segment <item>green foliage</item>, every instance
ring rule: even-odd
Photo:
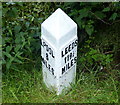
[[[115,3],[106,3],[98,2],[94,3],[96,2],[93,2],[89,3],[66,3],[62,6],[63,10],[64,10],[75,20],[78,25],[80,29],[81,31],[81,29],[85,30],[85,31],[89,36],[94,35],[94,34],[97,30],[96,25],[98,25],[98,23],[102,22],[102,23],[111,25],[118,20],[119,20],[120,14],[120,5],[119,7],[120,3],[119,2]]]
[[[104,27],[106,31],[109,28],[105,28],[106,26],[110,27],[116,23],[118,23],[119,25],[120,19],[119,21],[120,15],[120,3],[118,2],[115,3],[111,2],[113,3],[92,2],[90,3],[65,3],[63,4],[65,5],[61,6],[66,13],[78,24],[78,28],[79,34],[78,34],[81,42],[80,42],[82,46],[80,46],[80,52],[77,53],[81,53],[80,59],[79,60],[81,63],[81,70],[83,66],[83,70],[84,69],[88,68],[91,69],[95,68],[96,70],[99,69],[100,71],[100,67],[108,67],[113,60],[113,56],[114,52],[116,52],[118,52],[117,50],[113,50],[111,47],[111,49],[106,46],[105,48],[103,46],[99,46],[102,44],[97,45],[97,48],[96,46],[94,42],[94,40],[97,44],[96,38],[99,30],[100,31],[103,31],[99,29],[101,28],[99,27]],[[106,51],[104,50],[109,50],[114,51],[113,52],[112,54],[106,54]],[[103,44],[107,44],[107,40],[103,42],[105,43]],[[86,33],[82,33],[83,30]],[[110,46],[110,43],[108,43],[108,46]],[[94,39],[90,39],[94,37],[95,37]],[[116,35],[116,36],[118,40],[117,34]],[[102,33],[100,36],[102,37]],[[108,38],[109,39],[107,35],[106,38]],[[97,39],[98,41],[101,39]],[[86,42],[83,40],[87,40]],[[113,29],[109,30],[112,31],[112,30]],[[119,30],[118,27],[117,29]],[[119,49],[118,46],[117,48]]]
[[[103,12],[107,12],[111,10],[109,9],[111,8],[107,7],[102,10]]]
[[[51,103],[60,102],[89,103],[118,103],[118,94],[117,94],[119,82],[118,78],[120,74],[118,70],[114,70],[109,73],[97,72],[97,75],[95,71],[100,70],[100,67],[107,68],[113,60],[113,56],[117,54],[119,55],[120,42],[119,41],[120,37],[119,36],[119,27],[120,25],[116,26],[111,26],[119,22],[120,15],[119,10],[120,12],[120,3],[115,2],[105,3],[89,3],[79,2],[73,3],[56,3],[22,2],[18,2],[12,3],[14,2],[5,3],[3,3],[2,20],[3,20],[2,24],[3,28],[2,38],[3,62],[3,81],[2,85],[3,89],[3,103],[19,103],[24,102],[22,103],[28,102],[32,103],[39,102],[46,103],[44,102]],[[39,39],[34,39],[35,37],[40,36],[41,32],[41,23],[59,7],[61,7],[78,25],[78,30],[79,36],[83,36],[85,38],[84,40],[80,39],[82,42],[79,43],[78,50],[77,75],[77,79],[76,83],[73,87],[67,94],[63,95],[57,96],[53,93],[48,91],[42,82],[41,64],[40,55],[40,46]],[[85,70],[91,71],[89,73],[81,71]],[[109,49],[112,50],[113,54],[109,53]],[[104,33],[106,29],[110,32],[108,33]],[[115,27],[116,31],[112,31],[113,27]],[[10,70],[4,73],[5,69]],[[83,29],[86,33],[81,33]],[[101,42],[100,39],[104,39]],[[113,48],[110,48],[112,44]],[[84,36],[87,34],[87,37]]]
[[[89,36],[93,36],[97,30],[97,29],[96,25],[101,22],[105,23],[106,24],[110,24],[110,22],[116,22],[120,16],[119,12],[120,8],[119,7],[119,3],[66,3],[41,3],[35,2],[31,3],[19,2],[12,3],[14,2],[6,3],[4,1],[3,6],[3,10],[2,14],[3,24],[2,23],[3,29],[3,33],[2,37],[3,41],[3,55],[4,61],[3,59],[3,64],[5,64],[7,69],[9,69],[12,63],[23,63],[27,61],[25,60],[33,60],[34,57],[33,54],[40,54],[40,47],[39,40],[33,38],[40,35],[42,33],[40,32],[41,28],[41,24],[56,8],[60,7],[78,24],[79,28],[79,30],[84,30],[88,35]]]
[[[113,60],[113,54],[105,54],[101,52],[100,51],[97,47],[97,50],[96,48],[92,48],[91,45],[91,44],[93,41],[94,37],[90,37],[90,39],[86,41],[83,48],[80,48],[80,52],[84,52],[85,53],[81,54],[81,56],[79,60],[79,61],[83,66],[83,68],[80,68],[84,70],[85,68],[85,71],[87,67],[87,70],[91,69],[89,70],[94,70],[94,68],[97,72],[97,70],[100,71],[101,69],[99,68],[104,67],[108,67]]]
[[[90,51],[85,54],[85,59],[83,58],[80,59],[82,60],[80,61],[85,62],[89,61],[90,65],[90,66],[97,63],[102,66],[102,65],[105,66],[108,64],[110,64],[110,63],[113,59],[110,57],[114,56],[112,54],[108,55],[102,54],[99,52],[100,51],[92,48],[90,48]],[[83,59],[85,60],[83,61],[82,59]]]
[[[22,63],[20,64],[27,62],[28,59],[30,61],[34,59],[34,54],[40,55],[40,44],[39,39],[34,39],[34,37],[39,36],[40,38],[41,30],[41,24],[50,14],[50,13],[55,9],[50,7],[55,4],[47,3],[27,3],[23,2],[7,3],[4,2],[3,5],[3,12],[2,16],[3,20],[3,32],[2,36],[3,44],[3,64],[5,65],[6,69],[9,69],[12,64],[15,63]]]
[[[118,14],[117,13],[113,13],[109,19],[109,20],[113,20],[114,21],[117,17]]]

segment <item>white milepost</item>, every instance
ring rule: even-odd
[[[72,85],[70,84],[75,82],[76,70],[77,49],[77,42],[78,44],[77,35],[77,24],[65,13],[59,8],[55,11],[55,12],[44,21],[41,26],[41,54],[42,64],[43,78],[44,82],[49,89],[52,90],[54,89],[57,93],[57,95],[61,94],[63,91],[64,90],[65,90]]]

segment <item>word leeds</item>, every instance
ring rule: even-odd
[[[77,39],[75,40],[74,41],[64,48],[63,49],[61,52],[61,57],[64,59],[61,61],[65,62],[63,64],[62,71],[62,75],[66,72],[71,68],[73,67],[76,62],[77,58],[77,50],[76,52],[78,40]]]

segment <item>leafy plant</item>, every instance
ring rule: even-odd
[[[31,3],[15,2],[4,2],[3,5],[3,12],[2,16],[3,22],[3,32],[2,36],[3,42],[3,63],[5,68],[8,69],[10,68],[13,63],[24,63],[28,61],[28,62],[34,60],[34,55],[40,55],[40,44],[39,39],[35,39],[36,35],[40,37],[41,32],[40,31],[41,27],[41,23],[48,17],[54,9],[55,8],[51,8],[52,4],[54,7],[54,3],[41,3],[35,2]]]
[[[73,18],[78,25],[80,30],[85,30],[85,31],[89,36],[94,35],[94,34],[97,30],[97,27],[96,26],[101,22],[108,25],[111,25],[115,23],[120,21],[119,19],[120,15],[120,7],[120,3],[116,2],[117,3],[106,3],[98,2],[94,3],[96,2],[92,2],[90,3],[65,3],[63,4],[65,5],[61,6],[69,15],[70,16]]]
[[[113,54],[106,53],[106,51],[110,45],[114,38],[114,43],[111,44],[114,45],[113,50],[116,54],[116,49],[119,56],[119,52],[118,50],[120,46],[119,43],[119,27],[115,27],[117,34],[113,35],[113,39],[109,38],[112,36],[108,36],[112,31],[112,26],[105,38],[103,35],[103,28],[109,29],[107,26],[111,26],[115,23],[119,23],[120,12],[120,3],[115,2],[105,3],[91,3],[78,2],[74,3],[53,3],[47,2],[49,3],[34,2],[30,3],[24,2],[3,2],[2,20],[3,18],[2,28],[3,32],[2,36],[3,42],[2,40],[3,60],[3,81],[2,85],[3,89],[3,103],[28,102],[43,102],[41,103],[48,102],[52,103],[59,102],[68,102],[87,103],[85,102],[92,103],[118,103],[117,87],[119,82],[116,77],[120,75],[119,70],[114,70],[111,72],[112,76],[109,74],[105,81],[101,81],[95,74],[94,71],[100,70],[100,67],[103,67],[103,71],[106,66],[109,66],[113,59]],[[34,57],[40,55],[40,46],[39,39],[34,39],[40,36],[40,26],[43,21],[59,7],[61,7],[78,25],[78,30],[79,36],[83,36],[84,40],[80,39],[78,49],[78,55],[77,70],[81,73],[77,73],[78,78],[76,83],[68,94],[59,96],[56,96],[55,94],[48,91],[40,80],[42,80],[41,70],[40,57]],[[100,31],[99,35],[105,39],[109,39],[112,41],[108,42],[103,40],[104,43],[97,43],[100,39],[96,38],[98,34],[96,34],[98,30]],[[85,71],[84,70],[92,71],[94,72],[87,73],[81,71]],[[10,70],[4,73],[5,69]],[[101,76],[99,71],[100,78],[104,74],[103,72]],[[35,68],[38,63],[39,67]],[[104,28],[103,25],[104,24],[106,25]],[[102,26],[102,30],[100,26]],[[94,45],[97,44],[97,46]]]
[[[84,47],[80,49],[80,51],[84,51],[83,55],[82,53],[80,58],[79,61],[83,66],[83,69],[92,70],[98,71],[96,70],[100,71],[102,66],[102,69],[104,69],[104,67],[108,67],[113,60],[113,54],[107,54],[101,53],[99,49],[93,48],[89,45],[92,43],[92,39],[94,39],[92,36],[92,38],[86,41]]]

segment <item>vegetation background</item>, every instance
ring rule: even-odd
[[[119,2],[84,2],[45,2],[3,2],[2,5],[2,67],[2,83],[3,103],[119,103],[120,101],[120,66],[120,6]],[[76,84],[72,86],[72,89],[65,94],[64,93],[59,96],[56,95],[55,92],[51,92],[47,89],[42,81],[42,73],[40,53],[40,43],[41,27],[41,23],[58,8],[63,9],[78,25],[78,35],[79,41],[78,48],[77,69]]]

